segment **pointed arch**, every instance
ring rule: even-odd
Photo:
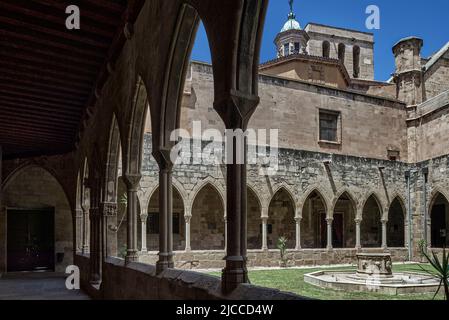
[[[379,248],[382,244],[382,226],[381,221],[383,217],[383,207],[378,197],[375,192],[371,192],[368,197],[364,200],[362,210],[360,211],[361,217],[361,243],[362,247],[375,247]]]
[[[216,179],[210,176],[209,176],[204,179],[196,183],[196,184],[190,193],[189,200],[189,202],[193,205],[194,200],[196,199],[197,195],[206,185],[210,184],[218,193],[222,202],[223,207],[226,208],[226,200],[225,193],[226,195],[225,189]]]
[[[326,195],[328,194],[323,189],[318,186],[312,186],[308,188],[306,192],[304,192],[299,202],[299,207],[301,216],[302,216],[306,200],[315,192],[319,195],[322,200],[325,207],[326,213],[328,213],[331,207],[331,203],[329,199]]]
[[[447,196],[447,192],[442,187],[437,187],[432,190],[431,195],[429,206],[430,230],[428,228],[428,233],[430,236],[430,241],[431,247],[436,248],[441,248],[449,245],[449,201]]]
[[[217,187],[206,179],[200,184],[194,193],[194,197],[192,203],[191,234],[191,246],[192,250],[223,250],[225,245],[225,203],[222,195]]]
[[[247,202],[247,222],[248,220],[247,229],[247,245],[248,249],[260,249],[262,246],[262,222],[261,218],[263,210],[262,209],[262,202],[256,190],[252,186],[248,185]]]
[[[279,183],[281,184],[276,184],[269,195],[266,202],[267,206],[268,207],[277,193],[282,190],[284,190],[289,197],[292,203],[292,207],[296,215],[297,209],[297,203],[296,198],[292,189],[285,183]]]
[[[105,172],[104,189],[104,197],[103,201],[107,202],[116,203],[117,201],[117,188],[118,172],[120,164],[120,159],[122,147],[121,138],[121,134],[120,130],[115,114],[113,113],[109,132],[108,147],[107,159]]]
[[[150,112],[147,88],[146,87],[140,76],[137,76],[136,83],[134,89],[134,93],[131,104],[131,116],[127,130],[127,134],[126,143],[121,142],[126,147],[123,151],[122,157],[123,165],[123,170],[125,174],[140,174],[141,170],[143,155],[143,148],[145,125],[148,112]]]
[[[363,219],[363,209],[365,206],[367,201],[372,197],[373,197],[380,209],[381,217],[385,216],[384,215],[384,209],[388,207],[385,205],[384,201],[380,200],[383,198],[378,195],[381,194],[377,191],[371,191],[367,193],[366,193],[362,200],[359,204],[359,208],[360,218],[359,216],[356,218]]]
[[[268,208],[268,215],[267,226],[268,230],[267,235],[268,235],[267,244],[269,249],[275,249],[279,238],[283,237],[287,238],[287,248],[292,249],[294,248],[296,243],[295,222],[296,206],[293,194],[285,184],[281,184],[276,187],[270,200]]]
[[[333,219],[332,226],[332,246],[335,248],[353,248],[356,242],[355,225],[355,221],[357,213],[357,205],[351,193],[347,188],[339,192],[333,201],[332,208],[332,215]]]
[[[335,206],[339,199],[344,195],[345,195],[348,197],[351,204],[351,207],[352,205],[354,210],[356,213],[358,206],[358,204],[356,200],[355,201],[356,197],[353,196],[351,191],[349,189],[345,188],[341,190],[340,190],[333,199],[331,203],[331,207],[333,211],[335,208]]]
[[[387,247],[405,247],[406,225],[406,208],[403,200],[400,195],[394,193],[394,197],[390,203],[387,214]]]

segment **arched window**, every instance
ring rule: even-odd
[[[353,49],[353,74],[354,78],[359,78],[360,72],[360,47],[358,46],[354,46]]]
[[[324,41],[322,44],[322,53],[323,57],[328,58],[330,57],[330,43],[328,41]]]
[[[341,42],[338,46],[338,58],[343,64],[345,61],[345,52],[346,48],[344,44],[342,43]]]

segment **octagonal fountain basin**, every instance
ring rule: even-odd
[[[383,253],[381,254],[357,254],[358,263],[357,271],[319,271],[307,274],[304,277],[305,282],[320,287],[346,291],[369,292],[373,292],[391,295],[419,293],[435,293],[439,285],[438,279],[425,273],[407,272],[393,273],[390,254]]]

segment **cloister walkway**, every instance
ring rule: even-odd
[[[0,300],[90,300],[89,296],[80,290],[67,290],[65,286],[65,275],[58,273],[13,273],[11,274],[6,274],[0,278]]]

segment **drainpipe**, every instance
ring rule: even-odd
[[[412,259],[412,223],[411,206],[411,202],[410,181],[410,170],[406,170],[408,171],[405,171],[405,178],[407,182],[407,209],[408,229],[408,260],[411,261]]]
[[[424,210],[423,215],[424,213],[423,220],[423,238],[426,242],[426,246],[428,246],[427,241],[427,219],[428,221],[427,214],[427,191],[428,175],[429,171],[428,167],[426,167],[422,169],[422,170],[424,178],[423,185],[423,208]]]

